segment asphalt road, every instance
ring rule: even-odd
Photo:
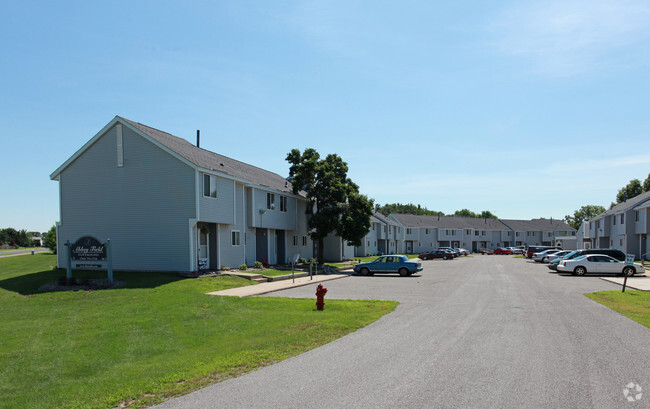
[[[238,378],[229,380],[162,404],[160,408],[615,408],[650,407],[650,329],[643,326],[585,297],[582,293],[603,290],[621,290],[618,286],[595,277],[574,277],[550,273],[545,266],[509,256],[476,256],[449,261],[437,260],[423,262],[424,270],[419,276],[406,277],[392,276],[354,277],[327,282],[327,298],[360,298],[397,300],[401,303],[394,312],[366,327],[324,346]],[[315,286],[305,286],[270,295],[288,297],[314,297]],[[644,389],[639,401],[628,402],[623,391],[631,381]]]

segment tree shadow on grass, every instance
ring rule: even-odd
[[[51,292],[39,290],[40,287],[49,283],[54,283],[58,281],[60,277],[66,277],[66,269],[54,269],[17,276],[0,281],[0,288],[23,295],[30,295]],[[147,272],[114,272],[114,280],[127,282],[124,286],[113,288],[116,289],[145,288],[153,288],[174,282],[191,278],[180,277],[177,273]],[[107,271],[86,271],[74,270],[72,274],[73,278],[80,279],[107,279]]]

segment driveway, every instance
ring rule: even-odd
[[[510,256],[476,256],[447,261],[437,260],[423,262],[424,270],[419,276],[406,277],[390,276],[353,277],[327,282],[327,298],[395,299],[401,303],[396,310],[370,325],[329,344],[241,377],[223,382],[162,404],[160,408],[548,408],[568,407],[581,408],[650,407],[650,330],[643,326],[583,296],[585,292],[621,289],[618,285],[593,277],[562,276],[551,272],[543,265]],[[637,383],[648,392],[639,402],[628,403],[623,393],[629,382]],[[315,285],[277,292],[271,296],[314,298]]]

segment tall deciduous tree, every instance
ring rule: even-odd
[[[629,199],[639,195],[643,193],[644,191],[643,187],[639,179],[632,179],[626,186],[619,190],[616,197],[617,203],[621,203]]]
[[[308,224],[311,229],[310,237],[317,242],[319,262],[323,262],[324,250],[324,240],[327,235],[333,232],[344,240],[358,246],[371,227],[370,217],[373,211],[373,202],[364,195],[360,194],[358,186],[347,177],[348,166],[337,154],[329,154],[325,159],[321,159],[317,151],[309,147],[302,154],[298,149],[294,149],[287,155],[286,159],[291,165],[289,173],[293,187],[293,192],[297,194],[301,190],[305,192],[309,203],[307,211],[310,216]]]
[[[56,225],[53,225],[49,231],[46,234],[44,238],[44,246],[48,247],[50,249],[56,254],[57,252],[57,244]]]
[[[648,174],[648,176],[643,183],[643,191],[646,192],[650,192],[650,174]]]
[[[584,221],[588,220],[606,211],[606,210],[603,206],[595,205],[586,205],[575,211],[573,216],[567,215],[565,218],[566,223],[578,230]]]

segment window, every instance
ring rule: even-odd
[[[367,241],[367,247],[370,247],[370,241]]]
[[[275,207],[275,194],[271,193],[267,193],[267,209],[273,210]]]
[[[299,236],[295,235],[293,237],[293,245],[294,247],[298,246],[298,237]]]
[[[375,229],[375,225],[373,222],[372,227],[373,232]]]
[[[620,217],[620,223],[621,225],[624,224],[624,214],[621,214]]]
[[[289,199],[285,196],[280,196],[280,211],[283,212],[287,212],[287,199]]]
[[[471,230],[469,229],[465,231],[467,232],[466,233],[467,235],[471,235]]]
[[[406,228],[406,234],[412,234],[412,229],[410,228]]]
[[[308,240],[306,235],[302,236],[302,247],[307,246]]]
[[[446,235],[455,235],[455,232],[457,231],[453,230],[446,230]]]
[[[240,232],[238,231],[233,231],[235,230],[231,231],[231,245],[234,246],[239,246],[240,244]]]
[[[429,229],[425,229],[425,234],[429,234]]]
[[[484,236],[486,235],[486,231],[481,231],[481,235]]]
[[[623,240],[621,238],[620,240],[620,246],[624,245],[623,244]]]
[[[520,232],[515,232],[515,236],[518,237],[520,236]]]
[[[217,192],[216,177],[208,174],[203,174],[203,196],[206,197],[217,198]]]
[[[600,228],[600,221],[599,219],[596,223],[596,227],[599,228]]]
[[[616,217],[615,215],[612,219],[613,221],[613,225],[616,225]]]
[[[474,232],[475,236],[479,236],[479,231],[477,230]]]
[[[638,222],[639,220],[639,211],[635,211],[635,221]]]

